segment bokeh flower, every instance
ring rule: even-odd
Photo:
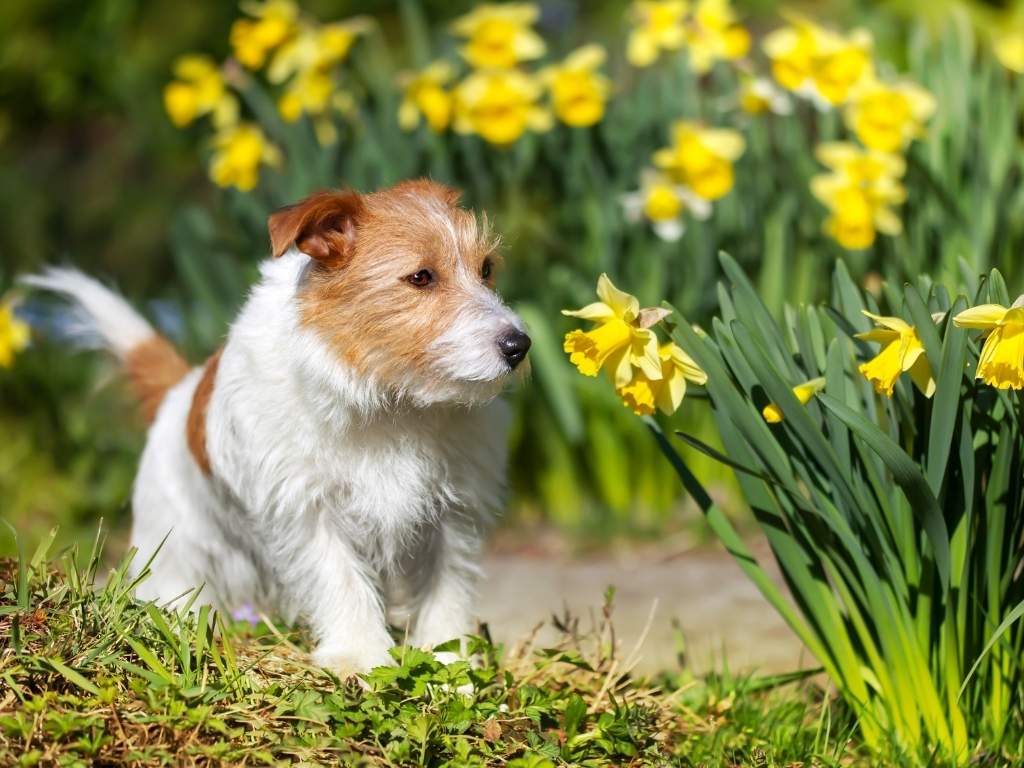
[[[654,330],[640,326],[641,311],[637,298],[616,288],[606,274],[601,274],[597,286],[598,301],[577,310],[563,310],[562,314],[595,322],[595,327],[591,331],[573,330],[565,336],[564,349],[570,356],[570,360],[583,375],[596,376],[602,369],[608,372],[617,388],[627,386],[633,378],[634,366],[652,381],[662,377],[662,362]]]
[[[1024,302],[1020,301],[1010,308],[995,304],[980,305],[961,312],[953,320],[958,327],[985,330],[986,338],[977,365],[977,377],[991,386],[1001,389],[1024,390],[1024,307],[1018,306]]]
[[[249,191],[257,185],[259,178],[259,166],[264,164],[273,166],[279,164],[281,159],[279,150],[267,140],[262,131],[257,125],[250,123],[243,123],[218,132],[213,139],[213,152],[210,165],[210,176],[215,183],[223,187],[232,186],[242,191]]]
[[[687,0],[635,0],[629,7],[628,15],[633,25],[627,41],[627,60],[636,67],[646,67],[654,63],[662,51],[679,51],[686,42],[686,18],[689,6]]]
[[[30,330],[28,325],[17,317],[13,300],[6,300],[0,303],[0,368],[9,368],[13,364],[15,356],[28,345],[30,338]]]
[[[806,405],[816,394],[825,388],[826,382],[825,377],[818,377],[798,385],[792,389],[793,394],[802,405]],[[771,403],[762,409],[763,418],[769,423],[780,423],[785,419],[781,410],[775,403]]]
[[[811,191],[831,213],[825,224],[825,231],[845,248],[855,250],[870,247],[879,231],[890,236],[902,233],[902,222],[893,208],[906,200],[906,191],[899,179],[903,175],[905,164],[902,158],[896,155],[861,149],[853,144],[842,142],[832,142],[819,145],[815,156],[833,172],[816,176],[811,181]]]
[[[823,106],[836,106],[845,102],[851,89],[871,70],[872,39],[868,31],[858,28],[845,35],[824,28],[804,18],[796,18],[793,23],[769,33],[763,41],[763,49],[771,62],[773,76],[783,87],[811,98]]]
[[[315,26],[311,25],[303,26],[292,39],[280,47],[271,60],[267,70],[267,79],[272,83],[282,83],[297,74],[317,70],[325,72],[331,68],[344,62],[356,41],[372,28],[372,22],[368,17],[359,16],[341,21]]]
[[[590,44],[577,49],[570,54],[559,64],[545,68],[538,73],[538,77],[549,89],[555,114],[565,124],[576,127],[584,127],[596,124],[603,118],[610,89],[610,80],[597,70],[605,63],[606,52],[600,45]]]
[[[453,110],[453,96],[446,87],[454,77],[454,68],[447,62],[439,59],[418,72],[399,75],[399,83],[403,91],[403,99],[400,105],[398,116],[400,126],[405,130],[413,130],[419,125],[421,118],[437,133],[444,132],[450,124]]]
[[[792,102],[788,94],[769,79],[762,77],[747,76],[742,79],[739,100],[741,108],[749,114],[763,114],[769,112],[779,115],[787,115],[792,113]]]
[[[915,386],[928,398],[934,395],[936,384],[922,343],[915,328],[900,318],[878,316],[865,311],[865,315],[875,321],[879,326],[868,332],[857,334],[858,339],[879,343],[883,346],[878,355],[870,361],[859,366],[859,371],[871,382],[878,393],[891,397],[897,380],[902,373],[909,373]]]
[[[673,146],[656,151],[653,158],[655,165],[704,200],[712,201],[721,198],[730,191],[734,183],[733,164],[745,150],[744,138],[737,132],[731,129],[709,128],[692,121],[682,120],[675,123],[672,130]]]
[[[471,66],[482,69],[503,69],[510,68],[521,62],[536,59],[544,55],[546,48],[544,42],[532,28],[539,15],[538,5],[531,3],[515,3],[493,4],[486,3],[477,6],[470,12],[453,21],[452,29],[455,34],[468,40],[460,53]]]
[[[544,131],[551,127],[551,114],[537,103],[543,93],[543,87],[537,79],[517,70],[474,71],[457,86],[455,93],[455,111],[453,127],[458,133],[476,133],[489,142],[498,145],[508,145],[520,138],[526,130]]]
[[[686,42],[691,67],[697,74],[705,74],[719,60],[733,61],[743,58],[748,53],[750,46],[750,35],[744,27],[737,23],[736,16],[729,0],[698,0],[689,23],[686,27]]]
[[[845,111],[845,120],[862,144],[870,149],[891,153],[901,151],[913,140],[923,135],[925,123],[935,111],[936,103],[934,97],[926,90],[917,84],[907,81],[885,84],[872,77],[866,77],[854,88]]]
[[[688,381],[704,386],[707,381],[707,375],[686,352],[670,341],[658,347],[658,354],[661,361],[661,378],[651,379],[642,371],[637,371],[631,381],[624,386],[617,387],[616,391],[625,405],[638,415],[652,415],[656,408],[666,415],[672,415],[677,410],[685,395]]]
[[[229,38],[235,56],[243,66],[255,70],[263,66],[271,52],[291,37],[296,32],[299,12],[298,6],[290,0],[267,0],[260,2],[250,1],[241,3],[242,8],[250,18],[242,18],[235,21],[231,28]]]
[[[677,183],[664,173],[649,168],[642,171],[640,190],[624,194],[621,199],[627,219],[634,222],[644,218],[651,222],[652,228],[661,239],[671,242],[678,241],[685,231],[685,215],[688,213],[698,219],[705,219],[711,214],[711,205],[704,199],[696,195],[686,187]]]
[[[163,95],[165,109],[171,120],[177,127],[183,127],[208,114],[212,115],[215,125],[219,127],[229,125],[237,120],[238,110],[238,101],[229,91],[219,68],[213,59],[205,55],[189,54],[177,59],[172,70],[176,79],[166,85]]]
[[[1018,27],[996,35],[993,41],[993,50],[1000,63],[1009,70],[1018,74],[1024,74],[1024,29],[1020,28],[1018,21]]]

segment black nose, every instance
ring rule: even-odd
[[[500,352],[511,368],[515,368],[525,357],[531,345],[531,340],[529,336],[518,330],[512,330],[499,337],[497,344]]]

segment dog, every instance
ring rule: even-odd
[[[151,573],[138,587],[138,598],[178,606],[201,584],[201,600],[228,612],[244,604],[308,623],[315,637],[314,663],[348,675],[391,663],[389,624],[410,628],[409,642],[427,649],[470,632],[482,539],[504,501],[508,410],[499,396],[526,357],[531,342],[523,322],[493,291],[499,245],[484,220],[459,205],[459,192],[432,181],[415,179],[372,193],[324,190],[269,216],[272,257],[261,264],[261,274],[218,351],[199,368],[190,368],[175,349],[117,294],[76,270],[51,269],[25,282],[70,297],[90,334],[117,356],[151,426],[134,485],[132,537],[136,570],[149,560]]]

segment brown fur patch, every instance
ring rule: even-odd
[[[179,382],[190,370],[189,366],[169,341],[161,336],[154,336],[129,350],[124,361],[124,367],[132,389],[139,401],[143,415],[147,424],[152,422],[160,405],[169,389]]]
[[[432,342],[446,330],[459,307],[464,280],[479,280],[485,258],[496,262],[494,241],[470,211],[457,207],[459,192],[429,180],[406,181],[386,190],[360,196],[361,203],[355,216],[351,256],[338,265],[320,261],[310,270],[300,301],[300,320],[327,341],[347,364],[360,371],[371,371],[384,383],[399,383],[413,371],[430,380],[428,351]],[[422,289],[409,284],[408,277],[427,268],[436,280]],[[493,287],[493,274],[486,282]]]
[[[208,476],[212,472],[207,447],[207,415],[210,399],[212,395],[219,362],[223,348],[216,351],[206,362],[202,376],[193,394],[193,398],[186,422],[186,438],[189,449],[201,471]]]

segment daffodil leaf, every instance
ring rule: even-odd
[[[948,589],[950,578],[950,555],[948,530],[937,500],[919,466],[901,447],[875,425],[834,397],[824,394],[818,397],[825,407],[838,417],[882,459],[896,483],[903,491],[914,513],[921,519],[931,545],[936,566],[944,590]]]

